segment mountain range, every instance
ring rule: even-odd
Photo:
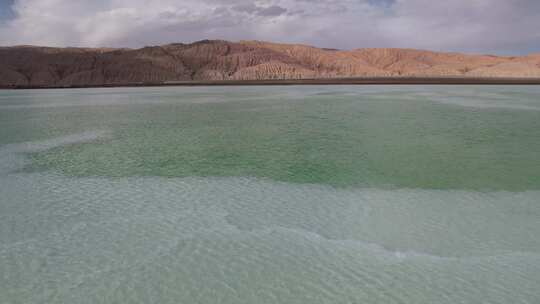
[[[410,49],[380,48],[369,48],[349,50],[327,49],[295,44],[284,44],[256,41],[233,42],[217,40],[205,40],[187,44],[178,43],[134,49],[94,48],[59,48],[28,46],[0,47],[0,87],[92,86],[137,83],[159,83],[179,81],[218,80],[316,79],[321,78],[369,77],[469,77],[474,78],[499,77],[540,78],[540,53],[516,57],[438,52]]]

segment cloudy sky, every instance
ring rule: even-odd
[[[540,0],[259,0],[255,1],[241,0],[0,0],[0,45],[29,44],[55,46],[85,46],[136,47],[174,42],[190,42],[203,39],[249,40],[253,39],[310,44],[321,47],[348,49],[364,47],[401,47],[437,50],[501,54],[522,54],[540,51]]]

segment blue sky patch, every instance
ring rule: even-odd
[[[11,7],[14,1],[15,0],[1,0],[0,3],[0,21],[3,21],[13,17],[14,15],[13,11],[12,11]]]

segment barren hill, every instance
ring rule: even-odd
[[[302,45],[280,44],[255,41],[246,41],[236,42],[204,40],[190,44],[173,44],[135,49],[48,48],[28,46],[0,47],[0,86],[75,86],[138,83],[156,83],[170,81],[197,80],[251,80],[274,79],[300,79],[311,78],[401,76],[438,77],[454,76],[467,77],[523,77],[540,78],[540,54],[518,57],[502,57],[487,55],[470,55],[455,53],[445,53],[408,49],[359,49],[348,51],[323,49]]]

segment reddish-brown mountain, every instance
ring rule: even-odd
[[[197,80],[250,80],[273,79],[300,79],[311,78],[401,76],[437,77],[450,76],[473,77],[529,77],[540,78],[540,54],[518,57],[502,57],[486,55],[468,55],[456,53],[444,53],[407,49],[359,49],[347,51],[323,49],[302,45],[279,44],[255,41],[230,42],[206,40],[189,44],[173,44],[133,49],[54,48],[25,46],[0,48],[0,86],[73,86],[142,83],[156,83],[170,81]]]

